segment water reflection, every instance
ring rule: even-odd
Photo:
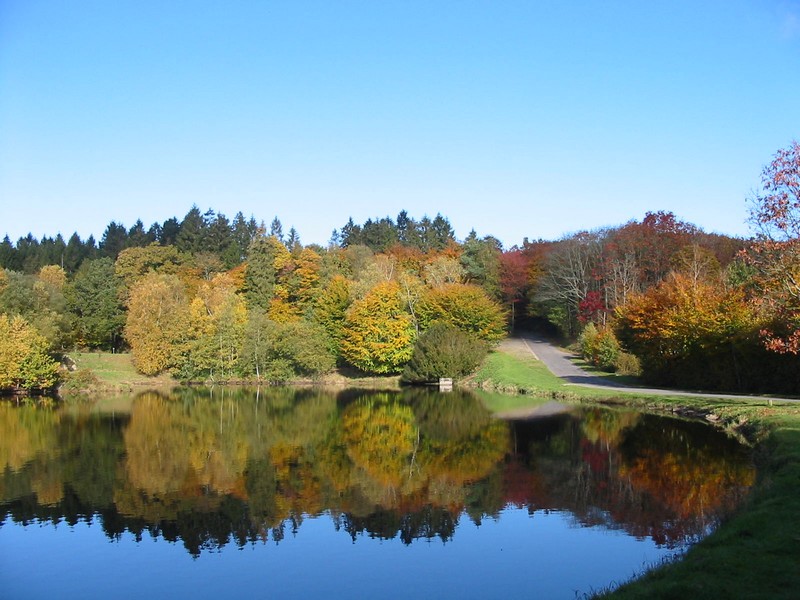
[[[301,535],[304,520],[322,515],[333,519],[333,530],[351,535],[404,541],[439,538],[446,541],[458,535],[459,518],[478,524],[487,518],[497,519],[506,506],[569,511],[579,525],[602,525],[673,547],[700,536],[724,513],[733,509],[754,479],[747,453],[732,441],[703,425],[620,411],[581,409],[529,421],[507,422],[493,419],[475,396],[460,391],[445,395],[419,390],[401,393],[352,391],[335,394],[319,390],[280,388],[267,390],[183,390],[172,395],[141,393],[126,413],[100,414],[88,410],[41,408],[0,403],[0,512],[16,523],[97,521],[107,536],[115,539],[126,531],[182,543],[190,554],[270,540],[279,542],[291,531]]]

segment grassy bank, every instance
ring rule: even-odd
[[[61,393],[66,396],[83,393],[128,392],[139,389],[181,386],[181,382],[166,374],[153,377],[140,374],[134,369],[131,353],[110,353],[96,352],[86,353],[74,352],[68,356],[74,367],[67,377]],[[346,387],[380,389],[397,389],[399,385],[399,376],[390,377],[386,376],[375,377],[362,374],[352,369],[338,369],[318,380],[298,380],[290,383],[301,385],[317,384],[333,387]],[[225,383],[235,384],[258,385],[258,381],[238,380]],[[211,381],[191,383],[204,384],[215,384]]]
[[[170,375],[161,375],[153,377],[140,374],[134,368],[131,355],[127,353],[72,352],[67,356],[72,365],[72,370],[67,376],[61,391],[62,394],[72,394],[86,392],[128,392],[138,388],[157,387],[171,387],[179,384]]]
[[[655,569],[620,587],[598,595],[605,598],[796,598],[800,589],[800,405],[767,400],[742,400],[672,396],[648,396],[640,394],[608,392],[566,385],[531,356],[516,355],[512,352],[494,352],[472,380],[472,384],[486,389],[526,394],[514,402],[491,396],[487,404],[497,412],[524,407],[526,400],[535,406],[544,398],[620,404],[660,412],[687,414],[703,418],[752,444],[758,474],[757,481],[745,506],[715,532],[691,548],[681,560]]]

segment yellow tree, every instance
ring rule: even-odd
[[[452,283],[427,290],[420,301],[416,311],[421,327],[425,329],[435,322],[445,322],[488,342],[497,342],[505,336],[506,328],[506,316],[501,306],[481,288],[475,285]]]
[[[38,279],[46,284],[51,286],[59,291],[63,291],[64,286],[66,282],[66,274],[63,268],[57,265],[48,265],[41,268],[38,275]]]
[[[237,370],[239,362],[239,352],[247,319],[247,311],[243,297],[236,292],[236,282],[230,275],[223,273],[216,275],[209,281],[200,286],[197,296],[192,300],[189,310],[191,339],[186,363],[182,364],[182,374],[190,378],[201,374],[212,379],[228,378]]]
[[[19,316],[11,318],[4,314],[0,314],[0,389],[20,388],[28,390],[35,389],[48,389],[53,387],[57,380],[58,363],[49,356],[47,340],[23,318]]]
[[[148,274],[155,272],[167,274],[175,274],[179,271],[182,259],[177,249],[173,246],[160,246],[157,242],[145,247],[134,247],[123,250],[116,259],[115,266],[116,275],[121,279],[126,292],[133,288],[134,284]]]
[[[341,353],[348,362],[362,371],[382,374],[399,372],[412,355],[415,332],[411,317],[404,311],[398,284],[392,281],[385,281],[375,286],[364,298],[353,303],[345,318],[341,342]]]
[[[175,365],[178,356],[188,336],[189,308],[182,282],[174,275],[150,273],[135,283],[131,289],[128,301],[128,315],[124,332],[132,351],[134,364],[140,372],[150,375],[156,374]]]

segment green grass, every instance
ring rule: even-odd
[[[134,367],[131,355],[127,353],[74,352],[69,354],[69,358],[75,363],[78,372],[89,372],[97,378],[96,387],[105,390],[113,389],[118,390],[129,390],[136,386],[152,386],[175,385],[174,380],[166,374],[156,377],[151,377],[138,373]]]
[[[757,446],[758,481],[746,506],[715,532],[692,548],[683,559],[654,570],[612,592],[597,597],[627,599],[664,598],[797,598],[800,588],[800,408],[775,408],[773,413],[756,422],[756,426],[767,426],[771,430],[766,439]]]
[[[524,393],[515,400],[503,400],[495,394],[482,394],[488,408],[499,413],[540,405],[543,398],[563,398],[568,400],[622,404],[657,412],[676,413],[706,419],[752,446],[758,473],[757,481],[744,507],[709,536],[691,548],[680,560],[657,567],[616,589],[600,593],[595,597],[628,599],[673,598],[797,598],[800,591],[800,405],[767,399],[751,400],[681,396],[649,396],[635,392],[620,394],[591,389],[565,385],[532,356],[525,356],[502,348],[492,353],[473,379],[474,384],[491,389]]]
[[[496,351],[489,354],[474,378],[475,383],[483,387],[488,387],[502,390],[513,389],[518,393],[526,393],[546,391],[563,391],[565,386],[561,379],[556,377],[540,362],[532,357],[519,357],[500,351]]]
[[[552,374],[545,365],[528,352],[522,353],[505,349],[501,346],[499,350],[490,353],[476,373],[467,383],[482,389],[508,394],[521,394],[552,399],[603,398],[622,396],[627,395],[621,393],[582,387],[569,384]]]

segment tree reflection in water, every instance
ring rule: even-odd
[[[444,395],[424,390],[398,392],[330,391],[288,388],[257,390],[227,388],[210,392],[184,389],[170,395],[148,392],[136,397],[128,414],[104,415],[85,409],[0,405],[0,510],[16,523],[97,521],[111,539],[128,530],[139,538],[146,534],[182,543],[190,554],[270,540],[279,542],[288,531],[301,532],[303,520],[329,514],[335,528],[353,537],[398,538],[408,545],[417,539],[452,539],[463,515],[478,525],[487,517],[498,518],[506,506],[569,511],[577,523],[620,529],[672,548],[704,534],[721,516],[736,508],[755,476],[746,449],[704,425],[626,411],[582,408],[536,420],[509,422],[494,419],[473,394],[459,391]]]

